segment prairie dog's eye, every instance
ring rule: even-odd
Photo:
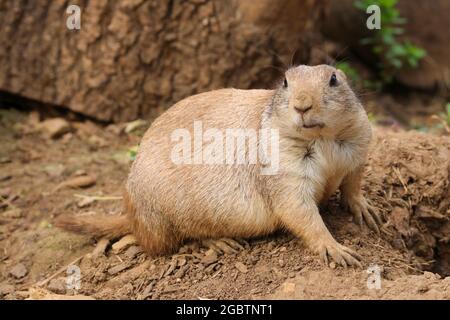
[[[330,87],[337,86],[338,84],[337,78],[335,73],[333,73],[330,79],[329,83]]]
[[[286,88],[288,87],[288,83],[286,78],[285,78],[283,83],[283,87]]]

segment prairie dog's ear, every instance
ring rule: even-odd
[[[339,76],[346,80],[347,80],[347,76],[346,75],[342,70],[338,69],[336,69],[338,74],[339,74]]]

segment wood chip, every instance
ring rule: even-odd
[[[70,131],[71,129],[70,125],[65,119],[61,118],[52,118],[54,119],[49,119],[39,123],[39,127],[48,137],[53,138],[57,138]]]
[[[132,246],[128,248],[128,249],[125,253],[125,254],[129,259],[133,259],[135,257],[139,254],[143,252],[142,248],[138,246]]]
[[[146,261],[140,265],[133,268],[119,275],[114,278],[107,281],[105,285],[106,287],[113,288],[121,287],[121,286],[134,280],[144,273],[148,268],[150,264],[148,260]]]
[[[174,276],[178,279],[179,277],[179,279],[183,278],[189,268],[189,267],[190,266],[186,265],[184,266],[183,266],[176,272]]]
[[[113,252],[116,253],[116,254],[121,252],[126,249],[132,245],[136,244],[137,242],[136,238],[132,235],[126,235],[118,241],[113,244],[112,247]]]
[[[172,273],[175,269],[177,265],[177,261],[176,260],[172,260],[169,266],[169,267],[165,273],[164,276],[168,276],[172,274]]]
[[[94,258],[98,258],[99,256],[104,255],[108,246],[110,242],[109,239],[105,238],[103,238],[99,240],[95,248],[92,253],[92,257]]]
[[[111,275],[115,275],[128,268],[129,268],[130,264],[128,263],[122,263],[120,264],[109,269],[108,268],[108,273]]]
[[[141,297],[139,298],[143,300],[144,300],[151,296],[152,294],[152,293],[154,286],[155,282],[153,280],[144,290]]]

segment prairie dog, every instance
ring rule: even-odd
[[[360,256],[335,240],[326,227],[319,213],[318,204],[327,200],[339,187],[342,202],[349,208],[358,224],[365,223],[378,232],[379,216],[362,195],[360,186],[363,169],[371,137],[371,129],[366,112],[347,83],[344,73],[328,65],[308,66],[303,65],[286,70],[284,79],[275,90],[251,90],[223,89],[191,96],[177,103],[155,120],[142,139],[137,156],[130,171],[125,192],[125,215],[114,217],[61,217],[56,223],[65,229],[100,236],[117,236],[132,232],[149,255],[153,256],[177,251],[182,242],[189,239],[230,238],[247,238],[269,234],[284,227],[303,240],[327,265],[330,257],[341,265],[360,265]],[[181,129],[195,137],[195,121],[201,123],[203,132],[212,127],[219,133],[231,128],[242,128],[258,131],[265,127],[278,131],[279,168],[276,174],[269,175],[261,174],[262,163],[225,164],[195,163],[195,157],[200,155],[193,143],[189,142],[193,156],[185,163],[175,163],[173,159],[174,145],[174,133]],[[207,148],[209,142],[203,139],[200,147]]]

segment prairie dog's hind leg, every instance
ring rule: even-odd
[[[149,256],[153,257],[176,252],[181,245],[183,239],[172,224],[164,217],[164,215],[156,211],[150,206],[140,206],[136,206],[126,194],[125,199],[125,209],[129,216],[133,233],[144,250]]]

